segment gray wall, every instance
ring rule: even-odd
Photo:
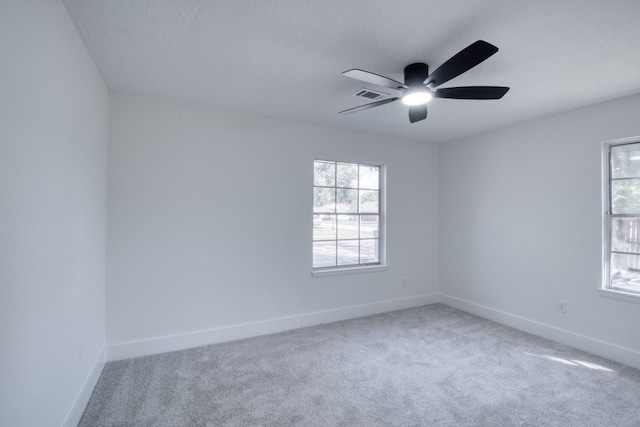
[[[601,159],[602,141],[640,135],[640,95],[635,95],[548,117],[443,145],[440,151],[440,291],[445,296],[443,301],[640,367],[640,305],[600,296],[602,250]],[[567,314],[557,312],[557,300],[567,301]]]
[[[104,322],[107,136],[108,128],[108,92],[66,10],[60,1],[3,1],[0,10],[0,141],[0,340],[2,344],[0,370],[0,426],[61,426],[67,418],[72,424],[78,412],[72,412],[80,390],[97,365],[105,342]]]

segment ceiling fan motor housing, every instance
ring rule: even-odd
[[[428,75],[428,68],[427,64],[423,63],[412,63],[414,64],[407,65],[404,69],[404,82],[406,86],[413,87],[424,87],[423,82],[427,79]]]

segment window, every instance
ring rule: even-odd
[[[380,265],[382,249],[381,240],[382,211],[381,207],[382,191],[381,187],[382,175],[380,166],[317,160],[314,162],[313,241],[313,271],[332,269]]]
[[[640,297],[640,139],[609,142],[605,144],[603,168],[605,181],[604,192],[605,213],[604,218],[604,239],[605,243],[604,266],[604,281],[603,288],[623,295]]]

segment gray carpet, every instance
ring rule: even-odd
[[[640,426],[640,371],[438,304],[232,342],[106,364],[79,426],[471,426],[574,426],[587,427]]]

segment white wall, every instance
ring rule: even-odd
[[[601,142],[640,134],[640,96],[636,95],[556,115],[443,145],[440,151],[440,284],[444,302],[640,367],[640,305],[602,297],[597,290],[601,280]],[[557,300],[567,301],[566,315],[557,313]]]
[[[438,213],[438,148],[415,142],[161,102],[133,96],[111,94],[110,106],[109,189],[107,263],[107,343],[112,345],[326,311],[408,298],[403,304],[424,304],[423,296],[438,293],[437,217]],[[311,278],[312,175],[314,158],[384,163],[388,170],[388,271],[327,278]],[[110,353],[110,359],[176,348],[168,347]],[[213,337],[205,337],[189,343],[196,346]],[[401,277],[408,277],[408,287],[401,287]],[[293,326],[291,322],[274,330]]]
[[[0,426],[61,426],[65,421],[72,426],[84,408],[86,393],[102,366],[98,361],[104,345],[106,182],[108,116],[108,92],[63,5],[58,1],[2,1],[0,8],[0,155],[0,343]],[[78,347],[82,350],[80,364]]]

